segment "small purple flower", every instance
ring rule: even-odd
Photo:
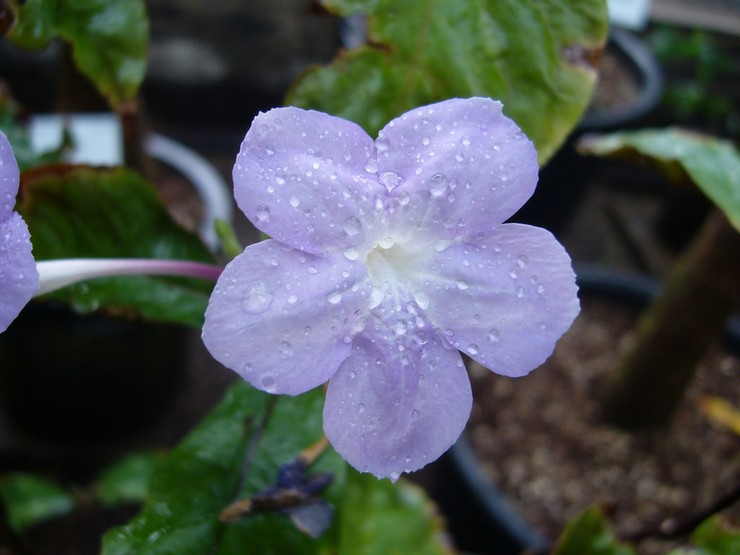
[[[39,278],[33,256],[28,228],[20,215],[13,210],[19,185],[19,170],[10,145],[4,134],[0,131],[0,333],[4,332],[31,298],[39,286]]]
[[[204,342],[215,358],[258,388],[273,393],[296,395],[329,381],[324,411],[324,432],[340,454],[358,470],[393,479],[433,461],[454,443],[466,425],[471,406],[470,384],[458,349],[500,375],[523,376],[543,362],[579,311],[577,291],[568,255],[547,230],[519,224],[502,224],[532,195],[539,170],[534,146],[502,111],[501,103],[482,98],[450,100],[410,111],[387,124],[375,142],[356,124],[321,113],[288,107],[257,115],[244,140],[234,168],[235,197],[240,208],[257,227],[274,238],[250,246],[224,269],[210,300],[203,332]]]

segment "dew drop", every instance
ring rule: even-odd
[[[315,266],[308,266],[307,268],[307,272],[310,274],[315,275],[319,272]]]
[[[467,350],[470,355],[475,355],[479,352],[479,348],[478,345],[474,344],[470,344],[469,346],[468,344]]]
[[[276,384],[276,380],[274,376],[270,374],[264,374],[260,379],[260,387],[267,392],[271,392],[274,388]]]
[[[289,200],[289,204],[294,208],[296,208],[300,206],[300,200],[297,196],[293,195],[294,196],[291,196]]]
[[[516,270],[515,269],[511,269],[509,273],[509,275],[512,279],[516,279],[518,276],[518,274]]]
[[[500,334],[499,330],[495,329],[490,329],[488,332],[488,337],[489,341],[494,342],[498,342],[500,338]]]
[[[461,290],[465,290],[469,288],[469,283],[464,280],[457,280],[456,283],[457,287]]]
[[[348,260],[353,261],[357,260],[359,257],[359,253],[356,247],[349,247],[345,249],[344,248],[343,253],[344,257]]]
[[[430,143],[430,139],[428,137],[424,137],[422,140],[422,144],[425,146],[428,146]]]
[[[282,185],[285,183],[285,179],[283,177],[278,176],[275,180],[278,185]]]
[[[385,172],[381,174],[380,179],[381,182],[386,188],[389,191],[393,190],[403,182],[403,178],[399,174],[395,172]]]
[[[519,287],[516,292],[517,299],[518,298],[523,298],[525,294],[524,289],[523,287]]]
[[[538,294],[543,294],[545,290],[545,288],[542,284],[538,284],[536,290]]]
[[[362,225],[359,219],[355,217],[350,217],[345,220],[343,228],[346,233],[351,236],[357,235],[361,231]]]
[[[265,205],[260,205],[256,210],[256,216],[257,222],[263,223],[269,221],[270,215],[270,208]]]
[[[448,248],[452,243],[452,241],[445,239],[441,239],[437,241],[436,241],[434,245],[434,248],[436,252],[442,252]]]
[[[378,244],[379,247],[386,250],[389,249],[393,247],[395,243],[395,239],[391,237],[385,237],[379,241]]]
[[[287,303],[290,304],[295,304],[298,300],[298,299],[297,295],[293,294],[291,294],[287,299]]]
[[[417,304],[422,310],[426,310],[430,304],[430,298],[428,294],[420,290],[415,290],[413,294],[414,299]]]
[[[271,305],[274,298],[274,294],[267,282],[260,280],[255,280],[248,287],[246,296],[242,302],[242,307],[245,312],[253,314],[258,314],[266,311]]]
[[[439,197],[444,193],[446,189],[448,184],[448,180],[445,174],[441,173],[437,173],[432,176],[431,180],[431,184],[430,191],[433,197]]]
[[[365,405],[361,403],[358,406],[358,411],[361,413],[363,413],[366,409]]]
[[[287,356],[292,356],[293,353],[292,346],[289,342],[285,341],[284,341],[279,344],[279,349],[282,355]]]
[[[371,291],[369,303],[369,308],[373,309],[381,304],[385,297],[385,293],[383,289],[379,287],[373,287]]]
[[[370,158],[366,163],[364,168],[366,172],[374,174],[375,173],[377,173],[378,169],[378,164],[376,159],[374,158]]]
[[[391,472],[389,476],[391,482],[395,483],[400,477],[400,473],[396,472]]]
[[[335,305],[339,303],[340,302],[342,298],[342,294],[340,292],[336,291],[331,293],[327,296],[327,301],[331,304]]]
[[[528,262],[528,257],[525,255],[520,255],[517,259],[517,264],[520,269],[524,269],[526,266]]]

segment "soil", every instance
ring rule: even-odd
[[[582,298],[582,311],[569,332],[561,339],[552,357],[539,369],[519,380],[497,376],[480,367],[471,368],[475,405],[466,431],[484,471],[528,522],[547,538],[556,538],[569,518],[595,502],[609,507],[616,532],[622,537],[695,513],[738,484],[740,477],[740,436],[710,419],[699,408],[702,397],[718,396],[734,404],[740,399],[740,358],[715,345],[702,363],[696,380],[668,429],[634,434],[625,433],[600,422],[597,402],[600,390],[619,353],[629,341],[635,311],[598,298]],[[665,554],[672,543],[650,539],[638,544],[641,555]],[[736,521],[740,520],[740,503],[725,511]]]

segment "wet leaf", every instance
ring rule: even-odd
[[[29,226],[32,238],[34,255],[37,260],[85,257],[98,258],[119,257],[176,259],[211,262],[211,255],[199,239],[176,224],[151,186],[134,173],[124,169],[99,169],[59,165],[23,174],[21,197],[18,209]],[[109,313],[201,327],[206,304],[213,284],[201,280],[152,276],[132,276],[89,280],[57,291],[46,296],[69,303],[77,311],[85,313],[101,309]]]
[[[402,479],[394,485],[389,480],[378,480],[372,476],[351,470],[348,476],[348,482],[343,494],[340,518],[341,528],[336,553],[345,553],[355,555],[383,555],[392,553],[422,555],[450,555],[454,552],[445,540],[443,524],[433,505],[420,488]]]
[[[723,211],[732,225],[740,231],[740,155],[732,143],[677,128],[623,132],[599,136],[584,137],[579,146],[581,153],[624,160],[654,166],[673,182],[694,184]]]
[[[716,515],[703,522],[693,533],[691,539],[693,544],[698,548],[698,552],[693,552],[697,555],[735,555],[740,553],[740,529],[735,526],[730,525],[728,520],[721,515]]]
[[[96,496],[104,506],[114,506],[119,504],[135,502],[142,503],[146,500],[152,475],[164,456],[159,453],[137,453],[126,457],[103,471],[97,482],[95,490]]]
[[[595,66],[607,37],[607,12],[604,0],[485,0],[475,1],[361,0],[323,0],[325,7],[343,16],[360,13],[369,15],[369,44],[354,50],[341,52],[330,66],[309,70],[294,86],[286,100],[287,104],[324,111],[357,122],[372,136],[391,119],[415,107],[454,97],[487,96],[503,101],[505,114],[513,119],[537,145],[541,164],[549,158],[573,128],[587,108],[596,77]]]
[[[17,533],[40,522],[69,513],[75,508],[76,501],[72,495],[53,482],[33,475],[22,473],[4,475],[0,480],[0,495],[5,506],[10,524]]]
[[[253,496],[274,482],[280,465],[292,460],[302,450],[321,437],[323,392],[319,389],[298,397],[274,397],[256,390],[243,381],[232,387],[224,399],[204,421],[166,458],[153,477],[149,498],[141,514],[126,526],[110,531],[104,538],[104,555],[177,553],[181,555],[211,553],[242,553],[248,544],[253,553],[313,553],[319,544],[295,527],[288,517],[276,511],[258,511],[232,523],[222,523],[219,517],[222,510],[236,500]],[[344,480],[344,464],[333,450],[327,450],[310,469],[316,472],[332,472],[335,478],[325,495],[330,500],[336,499]]]
[[[16,1],[16,23],[7,36],[19,46],[29,49],[42,49],[53,39],[59,37],[72,44],[74,60],[81,72],[93,81],[101,92],[115,108],[134,97],[144,77],[146,66],[149,26],[144,0],[27,0],[23,2]]]
[[[322,437],[322,411],[324,396],[320,388],[298,397],[282,396],[276,397],[257,391],[244,382],[237,382],[212,412],[158,467],[152,479],[149,496],[142,512],[125,526],[109,531],[104,538],[103,555],[201,555],[208,552],[223,555],[240,555],[246,552],[273,555],[296,553],[303,555],[331,555],[339,553],[358,555],[385,555],[391,553],[439,555],[452,553],[442,539],[442,522],[421,490],[402,481],[395,484],[353,471],[329,446],[310,459],[309,465],[296,473],[291,461]],[[266,502],[257,510],[238,511],[240,501],[253,501],[261,496]],[[330,520],[328,530],[315,538],[306,532],[325,527],[327,516]],[[280,493],[297,485],[301,495],[280,497]],[[266,500],[266,492],[277,496]]]
[[[618,541],[610,529],[608,521],[599,507],[591,507],[580,514],[570,521],[557,543],[551,555],[581,555],[585,554],[594,555],[636,555],[635,551],[629,546]]]

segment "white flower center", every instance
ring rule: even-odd
[[[414,277],[418,270],[419,251],[402,242],[398,242],[392,237],[386,237],[376,243],[367,255],[366,263],[372,284],[372,289],[370,303],[370,309],[374,309],[389,297],[399,306],[411,300],[415,301],[421,309],[426,309],[429,304],[429,296],[422,291],[420,285]]]

